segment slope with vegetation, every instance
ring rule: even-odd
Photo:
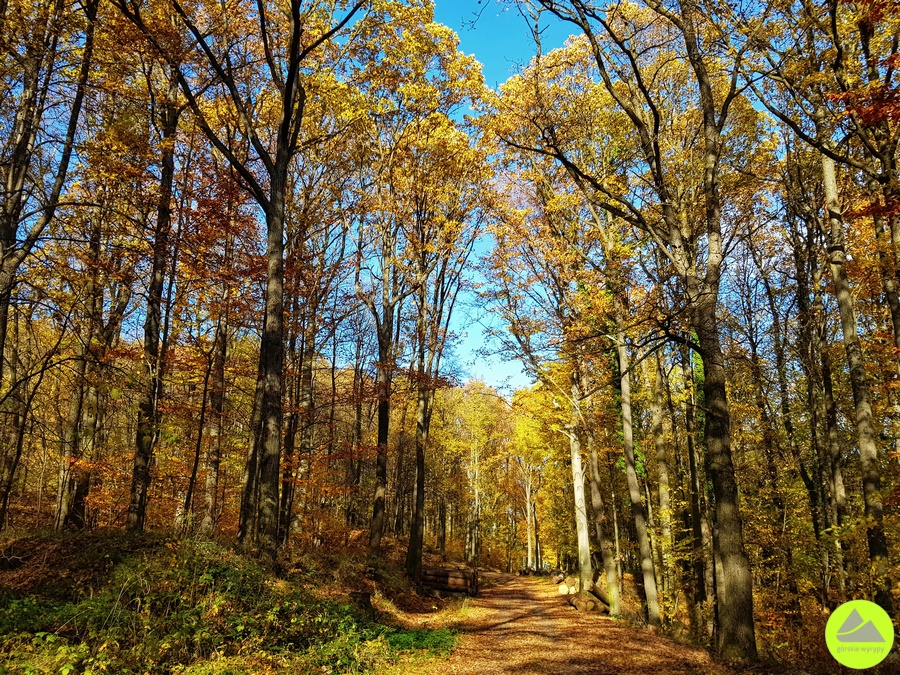
[[[351,601],[343,578],[363,577],[363,549],[345,551],[337,564],[327,556],[305,557],[280,578],[254,560],[210,541],[106,532],[75,535],[38,535],[6,541],[0,563],[0,673],[188,673],[192,674],[334,672],[403,672],[423,661],[449,653],[456,641],[456,632],[451,626],[424,628],[391,601],[390,595],[403,599],[408,589],[394,563],[394,578],[359,593],[368,596],[375,590],[375,608]],[[432,601],[428,606],[433,622],[442,623],[436,602],[446,614],[447,603]]]

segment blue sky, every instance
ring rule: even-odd
[[[451,28],[459,35],[461,52],[474,55],[482,63],[486,84],[494,89],[528,63],[536,51],[527,21],[512,4],[489,0],[436,0],[435,20]],[[494,353],[497,346],[485,341],[484,332],[486,328],[502,329],[498,318],[485,313],[471,294],[465,294],[456,307],[452,328],[462,339],[454,348],[456,364],[462,368],[468,377],[480,379],[506,393],[531,385],[531,380],[524,374],[518,361],[508,361]],[[550,23],[548,18],[541,19],[548,24],[542,32],[542,50],[547,51],[562,46],[570,31],[568,27],[558,22]],[[482,251],[488,245],[479,247]]]
[[[483,65],[486,84],[493,88],[502,83],[520,67],[528,63],[535,51],[528,24],[512,2],[501,2],[495,0],[442,0],[436,0],[435,20],[453,29],[460,36],[460,50],[468,54],[474,54]],[[541,20],[547,27],[542,32],[542,44],[545,51],[561,46],[570,32],[569,27],[557,22],[551,22],[545,13]]]

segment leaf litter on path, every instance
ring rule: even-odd
[[[734,672],[715,662],[705,650],[680,644],[660,634],[630,626],[601,615],[576,612],[558,593],[555,587],[538,578],[488,574],[495,584],[485,589],[472,602],[460,627],[461,632],[459,644],[447,661],[432,666],[427,672],[431,675],[568,675],[625,675],[634,674],[673,675],[692,673],[725,675]]]

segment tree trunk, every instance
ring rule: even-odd
[[[623,439],[627,480],[633,516],[638,542],[643,583],[647,607],[647,619],[651,626],[661,626],[661,620],[652,550],[647,527],[647,512],[642,500],[641,490],[636,470],[634,452],[629,361],[623,328],[624,320],[620,314],[616,319],[617,324],[616,343],[618,358]]]
[[[825,348],[820,348],[822,379],[823,402],[825,409],[825,417],[827,448],[826,462],[827,470],[827,483],[829,495],[829,507],[828,511],[830,524],[838,532],[844,521],[846,512],[846,493],[843,478],[843,454],[840,442],[836,402],[834,398],[830,359]],[[839,600],[846,601],[846,576],[843,552],[843,546],[840,535],[836,533],[834,539],[835,564],[838,578]]]
[[[583,419],[580,409],[582,396],[581,391],[580,375],[577,370],[572,375],[571,389],[573,410],[571,423],[567,433],[569,439],[573,485],[574,514],[576,529],[579,578],[582,590],[589,590],[593,585],[593,575],[590,551],[590,543],[585,492],[585,476],[582,464],[581,441],[579,437],[583,424]]]
[[[350,492],[348,496],[346,511],[346,520],[348,525],[354,526],[358,525],[361,517],[358,511],[359,491],[362,469],[361,446],[362,439],[363,405],[362,340],[362,334],[360,330],[355,341],[355,350],[353,384],[352,388],[353,404],[353,422],[350,455],[348,459],[348,468]]]
[[[86,501],[90,491],[92,480],[92,474],[90,470],[83,467],[75,466],[70,471],[68,488],[69,506],[62,527],[77,530],[81,530],[88,526]],[[88,457],[91,462],[97,460],[97,435],[100,412],[100,398],[96,383],[91,383],[88,387],[85,403],[82,410],[83,416],[80,457]]]
[[[259,543],[262,553],[273,562],[279,546],[278,535],[280,468],[282,433],[282,389],[284,358],[284,327],[283,304],[284,280],[284,227],[287,160],[273,169],[270,208],[267,217],[267,277],[264,327],[260,352],[260,370],[263,382],[262,395],[258,474],[259,478]]]
[[[878,184],[870,178],[868,182],[868,186],[873,213],[873,226],[879,263],[879,269],[883,291],[887,301],[891,322],[894,347],[900,351],[900,292],[898,292],[897,267],[895,242],[884,242],[885,234],[891,239],[898,233],[888,224],[888,219],[884,214],[885,206],[889,209],[895,207],[897,203],[893,200],[887,185],[882,192],[886,202],[884,206],[880,203]],[[888,251],[894,254],[889,255]]]
[[[482,540],[481,527],[482,500],[481,481],[481,450],[477,440],[473,440],[470,448],[467,475],[469,487],[472,492],[472,502],[466,512],[465,549],[465,562],[474,569],[478,569],[481,559],[481,544]]]
[[[438,543],[438,550],[442,561],[446,561],[446,549],[447,527],[447,509],[445,500],[442,498],[439,505]]]
[[[26,396],[26,388],[22,386],[16,387],[10,394],[11,410],[7,411],[13,422],[0,428],[0,434],[5,450],[0,463],[0,528],[8,524],[9,502],[13,490],[17,470],[22,454],[28,415],[36,389],[43,377],[43,371],[40,378],[30,395]],[[15,348],[10,359],[9,377],[14,382],[19,379],[21,364],[19,356],[21,346],[19,336],[19,321],[17,315],[13,323],[13,332],[12,341]]]
[[[219,507],[218,499],[220,466],[222,454],[222,440],[224,433],[225,369],[227,343],[228,303],[227,294],[218,318],[213,349],[212,382],[210,386],[210,406],[213,420],[209,433],[209,442],[206,457],[205,501],[200,530],[204,535],[211,536],[216,533]]]
[[[81,456],[80,430],[86,386],[87,354],[91,339],[90,332],[86,333],[78,343],[76,349],[76,359],[73,375],[73,389],[70,395],[69,408],[65,424],[59,472],[54,529],[61,531],[66,525],[71,504],[71,486],[70,477],[75,461]],[[89,321],[88,326],[93,324]]]
[[[829,264],[840,316],[842,334],[848,363],[855,410],[855,422],[860,453],[863,494],[867,524],[867,538],[876,603],[893,616],[887,542],[884,530],[878,450],[865,364],[857,332],[855,309],[850,287],[844,267],[846,256],[842,217],[833,160],[822,153],[821,158],[828,219],[825,235],[828,243]]]
[[[264,383],[262,361],[258,366],[251,420],[251,427],[253,431],[253,441],[243,470],[242,481],[242,487],[237,538],[239,544],[243,545],[255,541],[258,521],[259,506],[259,462],[262,434],[260,428],[262,421],[262,411]]]
[[[422,562],[422,552],[424,540],[425,482],[426,459],[425,454],[429,436],[430,426],[430,410],[433,393],[430,382],[426,382],[424,374],[420,370],[420,380],[418,388],[415,449],[416,455],[416,475],[414,493],[414,502],[410,530],[410,535],[407,559],[407,570],[414,580],[418,580],[421,572]]]
[[[406,504],[406,473],[404,469],[404,463],[407,446],[407,435],[405,431],[408,412],[408,405],[404,404],[401,409],[401,418],[398,426],[397,455],[394,467],[393,496],[393,534],[398,537],[402,534]],[[389,523],[391,518],[387,517]]]
[[[196,485],[202,454],[203,443],[206,419],[210,378],[213,366],[213,358],[210,354],[207,361],[207,366],[204,376],[201,398],[201,406],[199,418],[197,422],[197,435],[191,472],[182,507],[182,532],[187,533],[194,527],[192,514],[193,508],[193,497]]]
[[[161,115],[163,125],[160,190],[154,234],[152,266],[148,291],[143,344],[145,373],[147,378],[140,396],[130,498],[127,517],[127,528],[134,532],[143,532],[145,523],[148,493],[151,477],[150,469],[153,450],[158,434],[159,417],[158,406],[163,390],[162,374],[166,357],[160,350],[161,309],[172,220],[171,208],[175,168],[175,139],[180,111],[176,104],[178,89],[174,72],[170,72],[169,87]]]
[[[384,528],[387,487],[388,447],[390,412],[391,376],[392,366],[391,362],[393,331],[393,307],[386,307],[383,315],[378,323],[378,346],[379,358],[376,375],[376,391],[378,399],[377,425],[377,436],[376,477],[372,516],[370,524],[369,553],[370,565],[374,565],[381,555],[381,544]]]
[[[718,610],[718,642],[723,658],[753,658],[756,654],[755,634],[753,620],[752,578],[749,563],[743,544],[742,522],[739,510],[738,493],[730,447],[730,414],[726,391],[725,369],[715,312],[716,297],[711,296],[697,298],[695,310],[695,328],[700,345],[704,368],[705,440],[711,481],[713,486],[718,537],[714,538],[716,553],[721,565],[723,584],[717,588]]]
[[[601,552],[601,558],[607,584],[611,616],[619,616],[621,612],[621,597],[620,582],[616,567],[616,556],[606,529],[606,515],[600,487],[600,475],[598,454],[593,431],[586,431],[586,438],[589,452],[590,474],[590,485],[595,536]]]
[[[661,354],[657,352],[654,359],[655,371],[650,402],[651,420],[651,431],[654,442],[658,483],[659,505],[659,518],[661,529],[660,551],[662,563],[664,593],[671,593],[673,573],[672,567],[672,552],[671,505],[667,449],[663,426],[664,388],[665,373],[662,365]]]
[[[532,571],[535,567],[533,515],[532,492],[532,481],[530,473],[525,482],[525,501],[526,535],[527,533],[526,544],[527,548],[526,559],[526,568]]]
[[[714,631],[709,605],[715,603],[713,562],[711,552],[709,528],[706,513],[704,482],[700,472],[701,464],[697,447],[694,410],[695,404],[695,386],[690,353],[686,347],[681,354],[682,379],[688,394],[685,407],[685,421],[690,480],[692,539],[692,544],[694,607],[703,609],[708,619],[707,637],[712,638]],[[697,615],[694,625],[699,629],[704,617]]]

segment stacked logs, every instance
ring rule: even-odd
[[[601,590],[595,586],[593,592],[585,590],[581,592],[579,579],[572,576],[563,577],[560,574],[559,577],[554,577],[554,581],[558,584],[558,591],[560,595],[566,596],[567,602],[579,611],[584,611],[609,612],[608,601],[608,596]]]
[[[609,606],[598,597],[590,592],[585,591],[566,596],[568,603],[574,607],[577,611],[596,612],[602,612],[609,613]]]
[[[578,578],[571,576],[567,576],[557,582],[558,584],[558,591],[560,595],[572,595],[578,593],[580,589],[580,584]]]
[[[472,597],[478,594],[478,577],[476,571],[468,568],[458,569],[434,568],[423,568],[422,573],[421,583],[424,588],[442,593],[459,594],[465,594]]]

